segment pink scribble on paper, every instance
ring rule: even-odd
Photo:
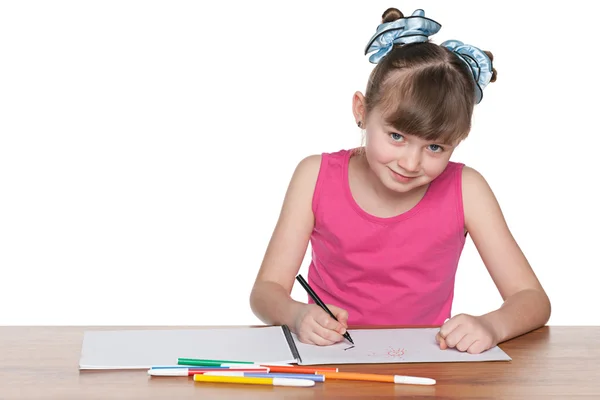
[[[396,349],[390,347],[387,352],[388,356],[393,357],[401,357],[405,354],[405,350],[404,348],[400,348]]]
[[[382,356],[388,358],[400,358],[404,356],[406,352],[407,351],[403,348],[398,348],[388,347],[383,353],[379,353],[374,351],[370,351],[367,355],[367,356],[372,357]]]

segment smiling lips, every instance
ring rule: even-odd
[[[411,181],[417,177],[408,177],[398,173],[390,169],[392,176],[396,181],[403,183],[407,183]]]

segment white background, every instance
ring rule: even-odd
[[[276,221],[287,185],[297,162],[311,154],[358,146],[361,138],[351,113],[351,98],[355,90],[363,91],[372,66],[362,52],[386,8],[393,5],[410,15],[418,7],[443,25],[433,42],[456,39],[493,51],[499,80],[486,88],[483,102],[476,107],[472,133],[452,157],[479,170],[493,187],[512,231],[552,300],[551,325],[591,325],[600,323],[598,281],[599,171],[599,39],[593,2],[483,2],[410,1],[314,2],[82,1],[14,1],[0,4],[0,324],[143,324],[236,325],[260,323],[248,306],[249,293]],[[453,313],[482,314],[500,306],[501,299],[475,249],[468,240],[459,267]],[[293,297],[307,299],[301,288],[294,287]],[[308,256],[300,271],[306,275]]]

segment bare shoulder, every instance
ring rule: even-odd
[[[482,202],[496,201],[495,197],[489,184],[482,174],[473,168],[465,165],[462,170],[462,189],[463,201],[467,204],[475,202]]]
[[[301,160],[296,167],[294,174],[298,179],[316,180],[319,172],[322,158],[321,154],[314,154],[306,157]]]
[[[472,235],[475,223],[479,225],[486,221],[491,222],[496,228],[505,227],[505,222],[498,202],[489,184],[480,172],[471,167],[464,166],[462,172],[462,194],[466,228]]]
[[[322,155],[309,155],[301,160],[296,166],[287,191],[284,203],[284,209],[298,209],[298,207],[307,208],[311,210],[310,206],[316,185],[320,169]]]
[[[465,165],[462,170],[462,180],[463,194],[472,194],[472,192],[482,190],[491,190],[487,182],[481,173],[471,167]]]
[[[301,160],[297,165],[292,176],[288,191],[297,194],[300,192],[312,196],[319,174],[322,156],[320,155],[309,155]]]

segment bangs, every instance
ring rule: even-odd
[[[453,144],[466,138],[471,128],[471,119],[474,103],[473,94],[475,89],[471,81],[471,86],[465,84],[465,80],[460,73],[444,63],[437,63],[418,68],[407,70],[399,70],[389,74],[382,83],[381,89],[382,95],[378,106],[385,122],[402,133],[415,136],[427,141],[432,141],[445,144]]]

